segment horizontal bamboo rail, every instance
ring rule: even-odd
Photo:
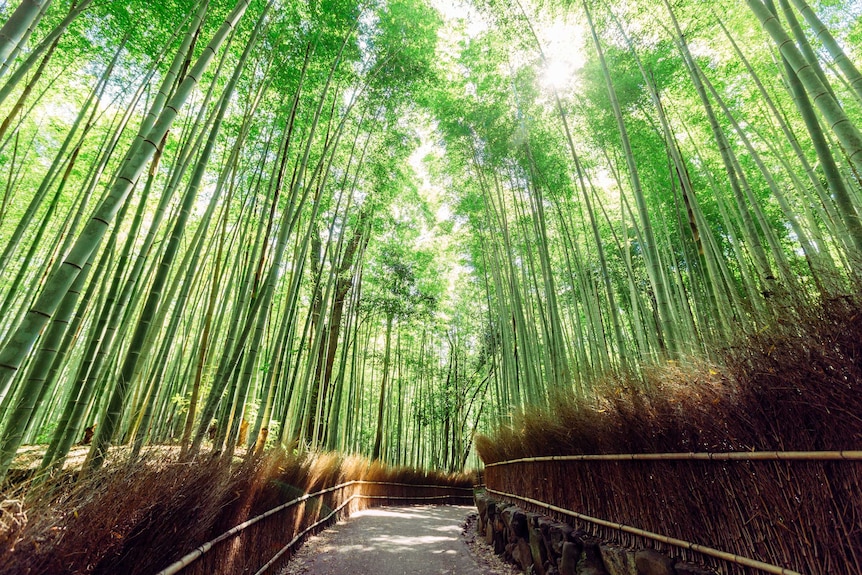
[[[472,494],[474,488],[470,487],[451,486],[445,485],[423,484],[416,484],[393,482],[370,481],[362,480],[353,480],[352,483],[359,485],[367,484],[372,485],[376,485],[399,486],[415,488],[442,488],[454,490],[460,490],[469,492]]]
[[[314,529],[330,520],[333,516],[350,503],[356,499],[357,495],[353,495],[329,513],[325,518],[321,519],[298,534],[280,550],[264,565],[254,575],[261,575],[267,571],[270,567],[274,565],[283,554],[289,550],[307,534]]]
[[[634,527],[589,516],[534,499],[486,488],[487,492],[503,497],[521,501],[542,508],[588,522],[661,542],[672,546],[686,549],[739,565],[750,567],[769,573],[780,575],[802,575],[801,573],[781,567],[702,545],[689,542]]]
[[[699,453],[694,452],[682,453],[648,453],[626,454],[601,454],[527,457],[485,464],[485,468],[520,463],[580,461],[676,461],[693,460],[716,461],[862,461],[862,451],[847,450],[845,451],[766,451]]]
[[[311,499],[337,490],[356,485],[378,485],[401,486],[417,488],[426,488],[458,490],[473,492],[471,488],[445,485],[417,485],[404,483],[351,480],[317,492],[305,494],[269,510],[244,522],[239,524],[215,538],[199,546],[164,569],[156,573],[156,575],[174,575],[178,573],[209,551],[217,544],[236,535],[258,522],[268,517]],[[314,528],[329,520],[334,514],[356,498],[402,500],[436,500],[449,498],[454,496],[448,495],[417,497],[353,494],[325,518],[307,528],[293,539],[257,573],[262,573],[306,534]]]

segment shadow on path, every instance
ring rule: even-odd
[[[310,575],[433,575],[456,574],[479,575],[483,572],[469,552],[461,536],[462,526],[467,515],[473,508],[465,506],[380,507],[357,512],[346,521],[309,540],[287,568],[285,574],[302,573]]]

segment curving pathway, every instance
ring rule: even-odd
[[[288,575],[455,575],[480,575],[485,573],[469,551],[461,535],[465,517],[475,508],[464,506],[437,506],[426,505],[406,507],[377,507],[355,513],[349,518],[308,541],[282,573]]]

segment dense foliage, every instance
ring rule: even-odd
[[[146,443],[178,443],[186,458],[205,448],[231,454],[238,448],[332,449],[399,463],[459,471],[468,463],[474,432],[506,419],[519,405],[547,405],[556,393],[586,395],[602,373],[638,373],[643,364],[719,358],[716,350],[739,337],[796,321],[806,309],[858,287],[862,249],[862,75],[861,6],[852,0],[783,0],[640,2],[454,3],[406,0],[290,2],[286,0],[24,1],[0,6],[0,270],[0,474],[6,473],[21,443],[47,443],[43,469],[59,467],[74,443],[93,437],[88,466],[100,466],[111,444],[129,444],[135,457]]]

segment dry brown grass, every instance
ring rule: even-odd
[[[601,383],[599,396],[592,399],[557,398],[551,410],[527,410],[492,436],[477,439],[477,448],[485,463],[542,455],[622,453],[857,450],[862,449],[862,307],[850,298],[840,298],[809,313],[803,321],[777,325],[727,349],[721,366],[683,359],[646,370],[647,385],[634,385],[631,379],[615,378]],[[486,468],[486,483],[493,488],[539,499],[589,515],[628,524],[811,573],[862,574],[862,462],[662,462],[584,462],[517,464]]]
[[[421,484],[472,485],[467,476],[448,476],[413,470],[388,468],[357,457],[342,457],[331,454],[294,456],[274,449],[261,457],[247,459],[235,466],[217,458],[182,463],[169,453],[152,456],[131,467],[117,464],[78,480],[72,471],[39,486],[22,486],[4,498],[17,503],[4,503],[0,526],[0,572],[5,574],[32,573],[71,574],[144,574],[158,571],[204,542],[215,537],[246,520],[298,496],[355,479]],[[353,491],[340,490],[255,523],[239,537],[218,545],[183,573],[240,573],[258,568],[295,535],[346,499]],[[426,489],[377,486],[373,492],[380,495],[418,497],[431,493]],[[386,500],[368,500],[353,506],[378,504]],[[23,513],[17,507],[23,502]]]

